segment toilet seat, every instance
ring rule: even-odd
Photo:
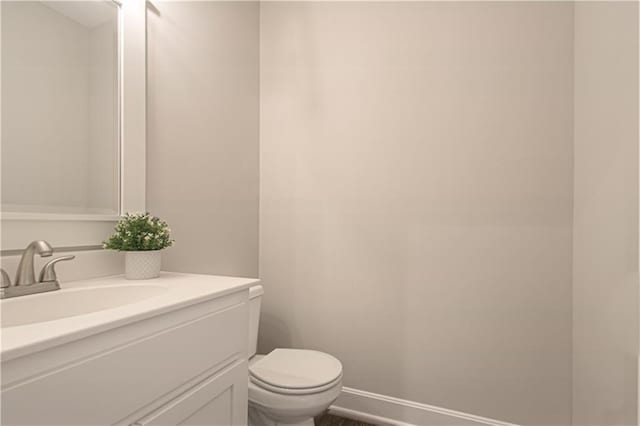
[[[250,377],[250,382],[260,388],[266,390],[279,394],[284,395],[306,395],[319,393],[332,388],[342,380],[342,375],[338,376],[334,381],[320,387],[313,388],[297,389],[292,389],[275,386],[265,383],[254,377]]]
[[[270,353],[252,362],[249,367],[249,378],[251,383],[263,389],[282,395],[306,395],[319,393],[334,387],[342,381],[342,365],[337,359],[330,355],[321,352],[310,350],[284,349],[276,349]]]

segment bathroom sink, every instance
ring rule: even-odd
[[[6,328],[43,322],[92,313],[120,307],[143,301],[162,294],[168,290],[165,286],[146,284],[127,284],[114,286],[65,289],[49,292],[3,300],[0,307],[2,328]]]
[[[246,278],[162,272],[158,278],[141,281],[130,281],[121,276],[104,277],[64,283],[61,290],[0,300],[0,355],[3,363],[24,356],[129,325],[145,323],[155,317],[180,311],[190,306],[202,306],[209,301],[246,290],[258,280]]]
[[[247,424],[249,289],[257,284],[259,279],[162,272],[158,278],[141,281],[130,281],[121,276],[104,277],[62,283],[62,290],[0,300],[0,310],[5,323],[0,335],[2,425],[160,425]]]

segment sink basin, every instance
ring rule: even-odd
[[[157,278],[141,281],[130,281],[119,275],[64,283],[61,290],[0,300],[0,316],[2,328],[0,334],[0,355],[3,365],[11,360],[39,352],[91,336],[96,337],[101,333],[135,323],[152,324],[152,319],[167,314],[176,315],[185,308],[201,309],[211,301],[229,296],[241,303],[248,295],[250,286],[258,282],[257,279],[163,272]],[[8,376],[2,371],[3,384]]]
[[[66,289],[3,300],[0,306],[2,328],[12,327],[49,321],[91,313],[115,308],[143,301],[166,292],[167,288],[163,286],[146,284],[125,285]]]

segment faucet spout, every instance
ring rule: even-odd
[[[25,250],[23,254],[17,269],[14,286],[25,285],[30,285],[36,283],[34,264],[34,257],[36,253],[42,257],[50,257],[53,253],[53,249],[50,244],[43,240],[38,240],[30,243]]]

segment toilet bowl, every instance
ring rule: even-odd
[[[249,399],[249,426],[268,426],[289,425],[310,426],[314,425],[314,417],[324,412],[338,397],[342,388],[342,365],[335,357],[319,351],[295,349],[276,349],[266,355],[256,355],[257,335],[262,292],[262,286],[253,286],[250,291],[250,324],[248,393]]]

